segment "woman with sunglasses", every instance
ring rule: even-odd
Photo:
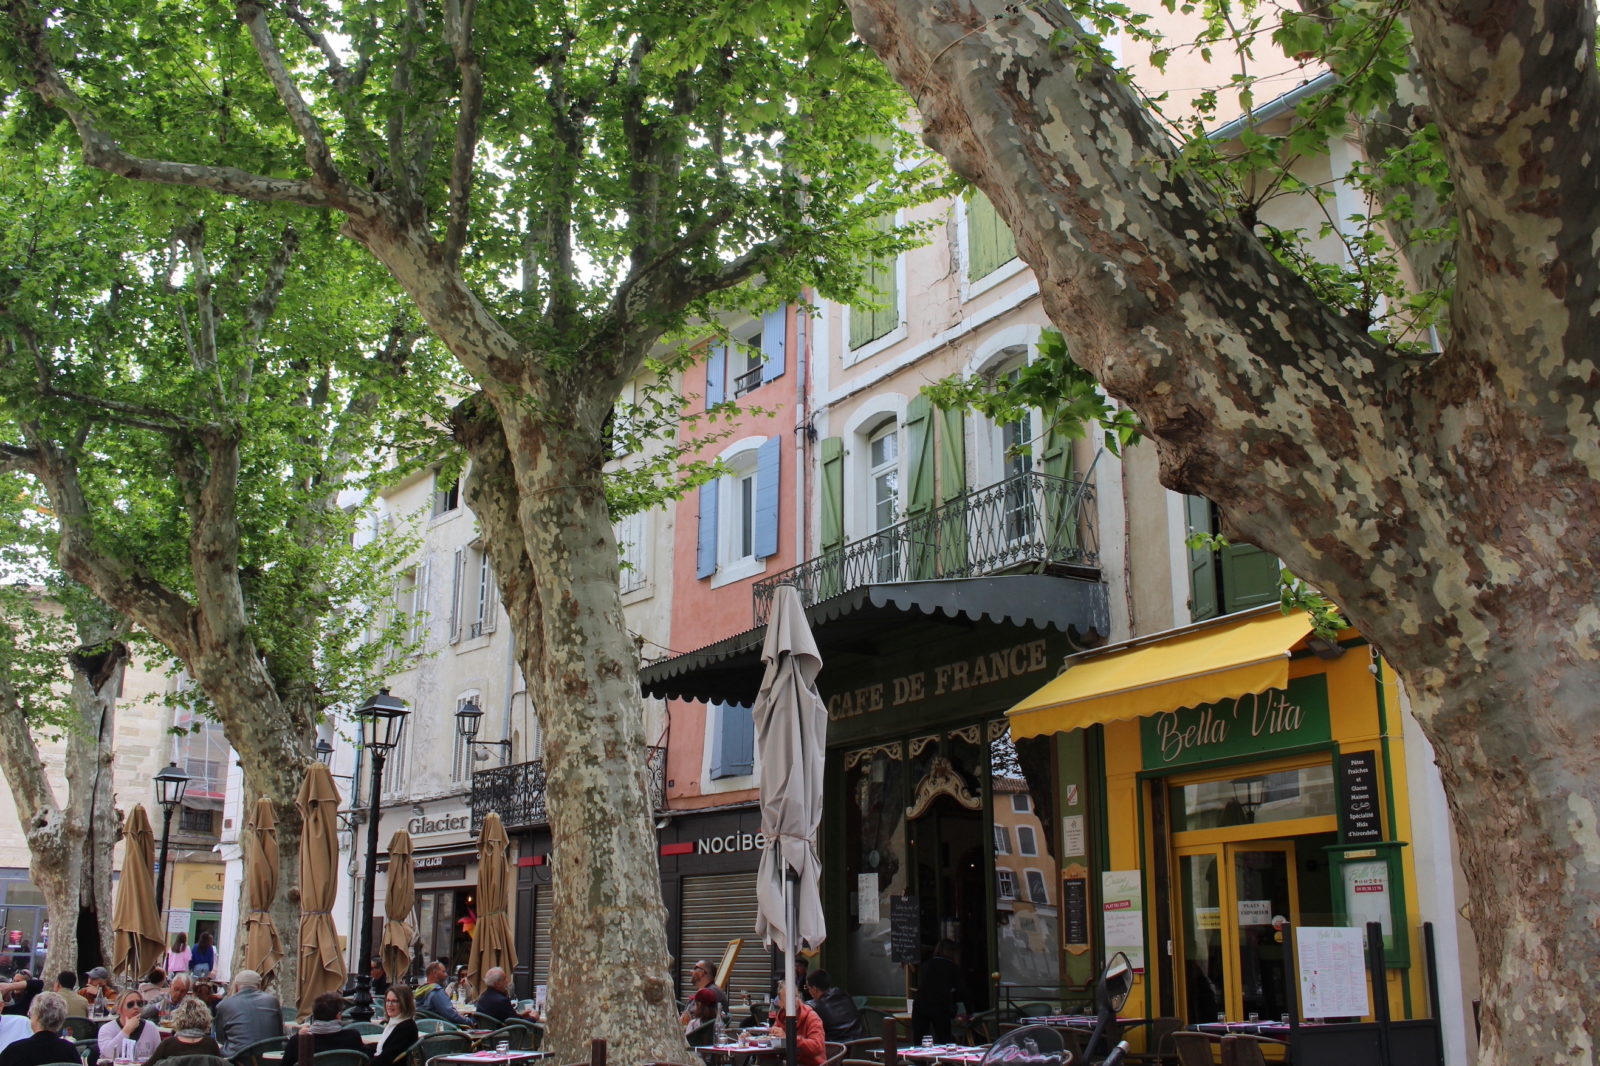
[[[161,1041],[161,1035],[156,1024],[143,1020],[142,1013],[146,1005],[144,998],[137,990],[121,993],[116,1002],[116,1015],[102,1026],[98,1034],[99,1055],[102,1059],[144,1061],[152,1054]],[[131,1055],[126,1053],[131,1043]]]

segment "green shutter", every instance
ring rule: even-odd
[[[1041,460],[1042,472],[1048,477],[1043,488],[1046,522],[1047,547],[1051,560],[1076,561],[1079,545],[1077,484],[1064,482],[1072,477],[1074,467],[1071,439],[1053,425],[1046,431]],[[1048,478],[1063,479],[1054,482]]]
[[[937,448],[938,458],[939,492],[942,504],[941,517],[935,532],[937,543],[937,574],[941,577],[961,576],[966,572],[968,552],[967,509],[963,501],[966,490],[965,433],[965,411],[961,409],[941,409]]]
[[[1216,552],[1208,546],[1191,546],[1187,548],[1191,589],[1190,605],[1192,621],[1199,621],[1218,616],[1220,607],[1218,593]],[[1215,530],[1210,501],[1198,496],[1185,496],[1186,534],[1202,533],[1213,534]]]
[[[820,542],[824,556],[834,555],[825,561],[818,582],[818,599],[827,599],[842,592],[842,554],[838,551],[844,543],[843,486],[843,443],[840,437],[828,437],[820,441],[819,454],[821,469],[821,517]]]
[[[926,580],[935,577],[935,538],[928,522],[934,499],[935,459],[932,405],[927,396],[919,393],[908,404],[906,418],[908,449],[908,487],[906,508],[908,519],[909,542],[908,575],[912,580]]]
[[[1015,238],[986,196],[975,189],[966,200],[968,260],[968,281],[979,280],[1016,257]]]
[[[1222,549],[1219,554],[1222,579],[1223,613],[1229,613],[1280,601],[1280,564],[1276,556],[1255,546],[1242,543],[1233,543]]]
[[[867,299],[880,306],[875,310],[851,309],[849,348],[855,349],[886,335],[898,327],[899,319],[896,256],[889,256],[869,264],[863,274],[863,291]],[[887,232],[891,224],[891,219],[886,216],[874,221],[873,226],[881,232]]]

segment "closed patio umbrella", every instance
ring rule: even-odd
[[[338,857],[336,813],[340,800],[329,769],[320,762],[311,762],[295,802],[302,819],[299,871],[301,910],[298,933],[299,939],[297,1004],[302,1017],[308,1013],[315,998],[323,992],[337,990],[345,983],[347,974],[331,912],[336,892],[335,877]]]
[[[124,858],[113,911],[114,939],[113,970],[134,980],[140,979],[159,961],[165,949],[160,917],[155,902],[154,857],[154,835],[143,805],[135,804],[126,817],[124,829]]]
[[[241,955],[243,967],[261,973],[264,986],[283,955],[281,939],[269,910],[277,891],[279,875],[279,848],[276,835],[276,819],[270,800],[264,796],[258,798],[245,837],[247,911]]]
[[[415,894],[411,837],[405,829],[398,829],[390,841],[385,908],[386,917],[381,950],[385,973],[390,983],[403,982],[410,968],[411,950],[415,935],[409,920],[415,905]]]
[[[793,980],[796,954],[800,948],[817,949],[826,936],[819,886],[820,866],[814,841],[822,812],[822,793],[827,717],[815,683],[822,664],[797,588],[785,584],[776,589],[762,653],[766,670],[753,708],[763,830],[767,843],[760,860],[757,884],[758,908],[755,931],[784,951],[788,994],[784,1005],[787,1056],[792,1066],[795,1059],[794,1019],[796,1014]]]
[[[498,813],[491,812],[484,818],[479,843],[478,919],[474,931],[468,965],[467,980],[476,993],[484,989],[480,979],[489,969],[499,966],[509,971],[516,965],[517,957],[512,941],[508,912],[510,893],[508,882],[509,869],[507,858],[508,839]]]

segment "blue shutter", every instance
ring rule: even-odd
[[[756,487],[755,540],[755,558],[764,559],[778,553],[778,543],[780,480],[780,437],[774,436],[761,445],[758,452]]]
[[[712,747],[710,764],[710,776],[713,780],[750,774],[753,770],[754,732],[752,709],[745,705],[714,704],[709,710],[712,717]]]
[[[762,367],[762,383],[769,382],[781,376],[785,371],[785,360],[787,313],[787,307],[767,313],[763,318],[762,331],[762,350],[765,361]]]
[[[707,383],[705,403],[707,408],[723,402],[726,397],[726,347],[721,344],[710,345],[707,363]]]
[[[699,505],[699,516],[697,554],[697,578],[705,578],[715,574],[717,567],[718,512],[718,482],[714,480],[701,486],[698,491]]]

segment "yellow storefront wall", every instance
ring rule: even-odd
[[[174,864],[169,905],[173,907],[187,908],[196,902],[223,903],[223,882],[224,866],[220,863],[199,863],[186,862]]]
[[[1404,750],[1394,675],[1363,641],[1347,642],[1344,656],[1329,662],[1303,651],[1289,662],[1289,679],[1325,674],[1328,692],[1332,740],[1340,753],[1368,750],[1377,752],[1387,840],[1411,841],[1413,829],[1409,809]],[[1166,775],[1145,774],[1140,719],[1108,722],[1103,725],[1107,834],[1110,870],[1144,870],[1147,972],[1145,981],[1135,988],[1134,1001],[1145,995],[1138,1011],[1154,1012],[1160,1000],[1158,956],[1167,954],[1167,944],[1157,942],[1156,889],[1147,872],[1157,869],[1154,850],[1157,845],[1144,822],[1151,788],[1163,787]],[[1390,970],[1388,978],[1390,1009],[1394,1017],[1420,1016],[1427,1011],[1415,872],[1407,849],[1401,849],[1406,936],[1409,940],[1411,966],[1403,970]],[[1268,753],[1254,758],[1207,764],[1187,764],[1178,773],[1187,774],[1215,765],[1244,769],[1273,761]],[[1168,898],[1169,915],[1175,904]]]

